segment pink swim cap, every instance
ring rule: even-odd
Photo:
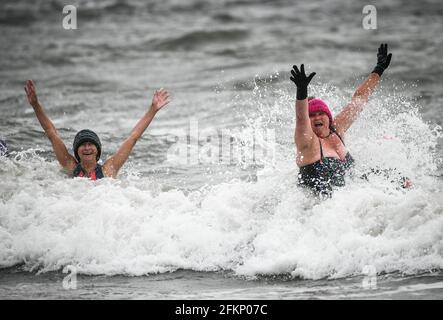
[[[317,98],[315,98],[308,101],[309,109],[309,115],[310,115],[317,112],[322,112],[326,113],[329,119],[330,123],[331,126],[333,122],[332,114],[329,108],[326,103],[322,100]]]

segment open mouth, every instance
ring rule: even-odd
[[[317,128],[321,127],[324,125],[321,123],[316,123],[313,125]]]

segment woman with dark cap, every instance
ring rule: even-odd
[[[308,99],[307,88],[315,73],[306,76],[303,63],[299,70],[297,66],[293,66],[290,79],[294,82],[297,88],[296,113],[295,142],[297,149],[296,162],[300,169],[299,177],[299,184],[308,187],[317,194],[330,195],[333,186],[343,186],[345,174],[352,165],[354,160],[346,148],[343,139],[346,132],[354,122],[362,111],[385,69],[389,66],[392,54],[388,54],[387,44],[382,44],[378,50],[376,66],[365,81],[356,90],[349,104],[334,118],[327,104],[320,99]]]
[[[32,80],[28,80],[26,84],[25,89],[30,105],[32,106],[39,121],[46,134],[51,142],[58,161],[63,168],[72,174],[73,177],[88,177],[93,180],[99,179],[105,177],[116,177],[120,169],[127,159],[135,144],[149,125],[158,111],[163,107],[169,103],[169,95],[167,91],[163,89],[157,90],[154,94],[150,108],[136,125],[127,138],[116,153],[104,162],[103,167],[97,163],[100,157],[102,148],[99,137],[92,130],[82,130],[76,134],[73,145],[74,157],[69,153],[65,145],[59,136],[55,127],[44,111],[37,98],[35,86]]]

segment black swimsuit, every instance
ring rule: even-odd
[[[95,169],[89,176],[90,179],[95,180],[101,179],[105,177],[104,176],[101,165],[97,164],[96,168]],[[72,174],[73,177],[85,177],[87,176],[84,171],[80,163],[78,163]]]
[[[300,167],[300,171],[298,177],[298,181],[299,185],[312,189],[316,194],[331,195],[332,190],[332,186],[344,186],[345,184],[344,175],[353,164],[354,160],[348,151],[344,160],[333,157],[324,157],[321,142],[319,139],[321,159],[311,164]],[[344,145],[342,138],[336,133],[342,142]]]

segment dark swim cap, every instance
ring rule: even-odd
[[[6,144],[5,141],[1,140],[0,141],[0,156],[7,156],[8,154],[8,149]]]
[[[83,143],[88,142],[92,143],[96,146],[97,150],[97,154],[96,159],[98,161],[101,155],[101,143],[99,138],[96,133],[90,130],[86,129],[79,131],[76,135],[74,139],[73,148],[75,157],[79,163],[80,159],[78,153],[78,149]]]

